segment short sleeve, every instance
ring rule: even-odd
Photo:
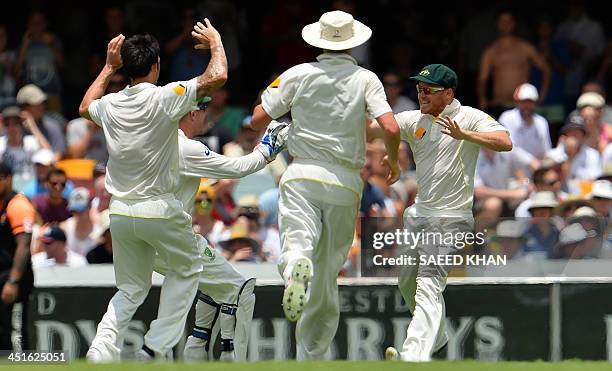
[[[410,111],[406,111],[394,115],[400,129],[400,134],[401,140],[404,140],[410,142],[414,139],[414,129],[416,121],[414,120],[414,116]]]
[[[282,74],[267,87],[262,94],[262,107],[267,114],[274,119],[276,119],[282,116],[291,110],[291,105],[294,99],[299,83],[299,76],[297,68],[295,67],[286,71]]]
[[[392,111],[385,94],[383,85],[382,83],[375,74],[371,73],[366,83],[365,98],[367,111],[370,118],[377,118],[384,114]]]
[[[177,122],[187,113],[193,110],[195,106],[197,97],[197,78],[192,79],[187,81],[175,82],[170,83],[160,88],[159,103],[172,122]]]
[[[7,215],[12,231],[13,235],[17,235],[21,233],[31,233],[35,218],[35,210],[31,203],[27,199],[24,195],[20,194],[14,197],[10,202],[7,208]]]
[[[89,104],[88,111],[91,118],[98,126],[102,126],[101,113],[101,99],[97,99],[93,101]]]
[[[509,132],[508,129],[501,124],[491,116],[481,111],[473,110],[472,115],[471,130],[477,132],[487,132],[502,131]]]

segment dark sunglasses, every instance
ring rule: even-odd
[[[438,87],[424,86],[416,85],[416,89],[418,94],[422,93],[426,95],[429,95],[434,94],[440,92],[446,89],[447,88],[442,87]]]
[[[201,102],[197,104],[197,106],[199,110],[203,110],[203,111],[207,109],[208,107],[208,102],[204,103],[205,102]]]

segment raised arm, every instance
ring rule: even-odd
[[[546,62],[545,58],[533,47],[529,46],[529,52],[530,58],[533,64],[541,71],[542,75],[542,79],[541,86],[539,94],[540,96],[539,98],[540,102],[544,101],[548,93],[549,89],[550,82],[551,76],[551,69],[550,65]]]
[[[228,66],[226,57],[220,34],[211,24],[209,20],[204,18],[205,25],[198,21],[191,34],[200,43],[195,45],[195,49],[210,49],[211,57],[209,64],[203,74],[198,77],[197,82],[197,98],[199,99],[210,94],[224,85],[228,77]]]
[[[436,123],[443,127],[441,132],[458,140],[466,140],[477,144],[498,152],[512,150],[512,142],[507,131],[499,130],[484,132],[471,131],[463,129],[454,121],[450,117],[446,116],[438,119]]]
[[[120,34],[111,40],[108,44],[106,62],[102,70],[96,79],[88,89],[79,107],[79,114],[86,119],[91,120],[91,117],[89,113],[89,106],[94,100],[99,99],[103,96],[113,75],[122,65],[121,53],[121,48],[125,39],[124,35]]]

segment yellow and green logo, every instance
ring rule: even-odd
[[[423,69],[419,74],[419,75],[426,76],[430,75],[430,71],[427,69]]]

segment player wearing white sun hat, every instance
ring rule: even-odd
[[[368,117],[378,119],[383,128],[391,173],[387,182],[394,183],[399,176],[397,157],[399,142],[399,130],[385,95],[383,85],[375,74],[359,66],[349,52],[369,39],[372,31],[349,14],[341,11],[323,13],[318,22],[305,26],[302,31],[302,37],[308,44],[323,49],[316,62],[297,65],[284,72],[262,93],[262,103],[254,108],[251,126],[256,129],[264,128],[271,120],[290,112],[293,120],[289,130],[288,149],[294,160],[283,175],[280,183],[279,222],[282,250],[279,268],[286,285],[283,297],[283,306],[287,319],[296,322],[297,359],[323,359],[329,351],[331,342],[337,330],[339,318],[339,302],[336,278],[346,258],[352,243],[363,185],[359,173],[365,161],[366,123]]]

